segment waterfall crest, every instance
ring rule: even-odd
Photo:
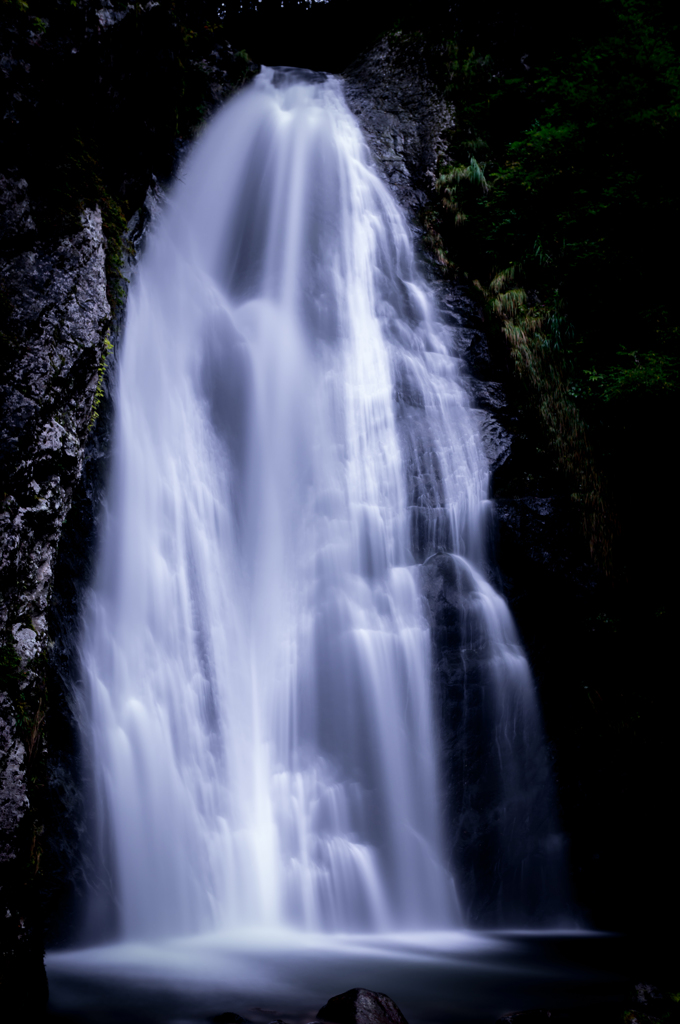
[[[344,931],[444,928],[464,923],[443,835],[438,739],[431,690],[431,632],[423,595],[420,565],[449,552],[481,601],[503,603],[482,578],[488,472],[447,329],[416,266],[408,225],[376,172],[338,81],[322,75],[265,69],[216,115],[193,150],[149,243],[130,297],[117,389],[117,422],[97,575],[86,609],[81,648],[85,689],[83,730],[91,755],[101,861],[112,876],[119,936],[133,938],[248,925]],[[528,707],[534,699],[519,643],[504,621],[496,656],[523,664],[488,684],[517,690]]]

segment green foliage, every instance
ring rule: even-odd
[[[46,694],[43,680],[25,689],[27,672],[21,667],[21,662],[11,641],[0,646],[0,690],[10,698],[17,731],[26,751],[26,767],[28,772],[29,782],[35,783],[37,778],[33,773],[35,756],[39,750],[45,716],[46,702]],[[46,657],[42,656],[35,660],[31,668],[40,675],[44,674]]]
[[[616,354],[625,362],[601,371],[594,369],[584,369],[580,380],[572,384],[571,393],[578,399],[600,399],[604,402],[626,399],[634,399],[656,397],[663,401],[667,393],[677,391],[680,380],[680,361],[677,357],[653,352],[642,353],[622,349]]]
[[[476,283],[543,415],[559,462],[569,468],[579,493],[585,488],[597,510],[586,525],[595,552],[609,549],[615,527],[602,520],[608,483],[625,461],[618,444],[643,444],[643,428],[634,439],[622,413],[634,400],[643,402],[657,425],[677,393],[680,325],[675,298],[675,267],[669,255],[680,225],[680,201],[670,170],[680,146],[680,69],[678,29],[659,0],[599,0],[589,8],[590,19],[573,19],[566,38],[542,47],[539,65],[509,74],[497,47],[493,55],[479,55],[479,31],[473,47],[460,36],[446,44],[440,77],[456,111],[456,123],[437,184],[441,205],[438,233],[447,263]],[[588,450],[588,484],[583,481],[584,444]]]
[[[0,690],[13,696],[18,694],[20,685],[24,675],[20,667],[20,660],[12,643],[5,643],[0,646]]]
[[[91,430],[99,415],[98,410],[104,395],[104,380],[106,373],[108,358],[114,347],[110,340],[108,332],[104,340],[104,345],[97,372],[97,381],[90,420],[88,426],[88,431]]]
[[[522,263],[533,286],[541,289],[543,302],[557,289],[565,301],[579,337],[599,350],[606,348],[600,329],[604,320],[610,325],[613,311],[601,302],[603,283],[612,299],[626,298],[625,321],[630,330],[632,311],[635,325],[656,348],[677,341],[677,317],[668,317],[667,295],[651,339],[649,327],[658,309],[659,287],[672,289],[672,273],[661,242],[679,221],[678,199],[661,168],[670,167],[677,143],[680,112],[680,64],[673,34],[655,19],[656,4],[650,0],[600,0],[607,13],[608,34],[593,40],[580,39],[578,48],[524,79],[501,79],[488,60],[479,60],[473,52],[452,62],[465,81],[450,86],[459,111],[466,104],[451,148],[466,166],[481,148],[485,153],[484,173],[491,188],[483,197],[469,189],[458,196],[469,229],[461,240],[469,250],[474,276],[490,275],[496,267]],[[609,347],[609,355],[619,351],[618,338]],[[636,281],[633,294],[628,281]]]

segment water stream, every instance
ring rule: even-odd
[[[474,877],[476,890],[488,886],[499,906],[520,906],[526,890],[533,907],[554,890],[559,859],[533,684],[506,605],[487,581],[488,469],[461,376],[456,337],[416,265],[410,227],[376,171],[338,79],[267,68],[215,116],[190,154],[150,240],[131,292],[117,387],[117,420],[96,580],[88,600],[82,638],[84,744],[90,758],[95,831],[88,935],[138,940],[247,928],[355,933],[461,928],[470,914],[455,864],[469,872],[470,823],[485,835],[487,866]],[[445,560],[460,611],[461,713],[453,732],[460,765],[452,843],[442,792],[438,698],[432,691],[432,637],[422,573],[441,572]]]

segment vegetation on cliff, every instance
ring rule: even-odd
[[[673,297],[675,269],[667,251],[680,223],[678,195],[667,174],[680,140],[680,68],[677,27],[657,0],[603,0],[589,9],[589,18],[575,19],[566,32],[544,39],[545,49],[518,58],[503,47],[480,49],[483,42],[469,28],[447,43],[446,88],[458,111],[449,164],[439,176],[445,243],[449,259],[475,283],[500,323],[520,374],[531,381],[545,423],[562,464],[573,480],[576,497],[584,503],[592,551],[604,567],[629,562],[625,553],[610,551],[619,529],[626,535],[634,518],[644,513],[639,503],[622,500],[630,486],[630,462],[638,464],[650,491],[660,466],[650,454],[659,448],[656,439],[665,434],[678,384],[680,327]]]

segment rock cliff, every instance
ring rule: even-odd
[[[50,646],[48,620],[54,571],[60,537],[82,469],[88,431],[94,421],[96,399],[105,368],[111,312],[106,292],[105,243],[99,209],[85,209],[79,230],[57,239],[41,240],[36,233],[25,180],[4,178],[3,191],[2,250],[0,256],[3,307],[3,362],[0,389],[2,496],[0,519],[0,629],[4,638],[3,657],[4,686],[0,699],[0,728],[4,742],[0,767],[0,849],[3,940],[20,960],[39,956],[42,943],[24,903],[40,865],[43,843],[39,788],[31,785],[32,776],[42,777],[41,763],[47,755],[42,726],[46,715],[49,696],[46,685]]]

